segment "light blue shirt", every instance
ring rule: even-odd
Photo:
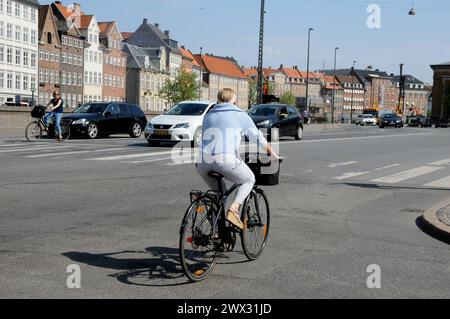
[[[239,157],[239,149],[243,137],[246,136],[250,142],[258,145],[258,147],[263,148],[267,145],[267,141],[261,131],[259,131],[253,121],[248,114],[234,105],[228,103],[217,105],[205,116],[202,127],[203,132],[202,136],[201,153],[212,156],[224,154],[233,154]]]

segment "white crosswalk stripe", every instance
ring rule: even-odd
[[[443,188],[449,188],[450,190],[450,176],[447,176],[447,177],[440,179],[424,185],[426,187]]]
[[[445,166],[450,165],[450,159],[444,159],[446,160],[442,160],[431,163],[428,165],[435,166]]]
[[[166,152],[156,152],[144,153],[132,154],[115,156],[92,158],[87,159],[87,160],[98,161],[117,161],[135,159],[140,158],[151,157],[167,155],[171,155],[172,154],[171,150]]]
[[[129,149],[127,148],[117,148],[115,149],[105,149],[95,150],[75,151],[67,152],[51,153],[32,155],[25,156],[25,157],[30,158],[37,158],[56,157],[74,155],[90,154],[95,153],[109,152],[122,151]]]
[[[1,148],[0,153],[9,153],[22,152],[26,152],[39,151],[56,149],[67,148],[71,148],[74,146],[32,146],[32,147],[7,149],[2,149]]]
[[[395,184],[401,182],[421,176],[429,174],[437,171],[443,169],[443,167],[421,166],[410,170],[408,170],[391,175],[375,179],[370,182],[376,183],[378,183]]]

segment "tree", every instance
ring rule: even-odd
[[[197,78],[195,74],[191,72],[187,72],[183,67],[179,73],[174,80],[170,79],[166,80],[163,87],[159,90],[159,96],[165,99],[168,103],[172,105],[177,104],[183,101],[191,100],[195,100],[199,98],[199,86]]]
[[[296,97],[290,92],[285,92],[280,98],[280,102],[281,104],[285,104],[295,106],[296,104]]]
[[[258,103],[257,98],[257,84],[255,81],[251,81],[249,87],[248,99],[249,109]]]

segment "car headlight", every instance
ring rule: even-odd
[[[174,129],[175,128],[176,129],[180,128],[184,128],[186,129],[190,127],[190,124],[188,123],[183,123],[175,125]]]
[[[85,119],[80,119],[75,121],[71,124],[76,125],[85,125],[87,124],[87,120]]]
[[[270,120],[266,120],[257,124],[258,127],[263,127],[272,125],[272,122]]]

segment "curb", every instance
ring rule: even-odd
[[[450,205],[450,199],[449,199],[427,210],[422,216],[421,220],[426,228],[431,231],[431,234],[438,238],[450,243],[450,227],[441,222],[438,218],[436,214],[438,210],[449,205]]]

